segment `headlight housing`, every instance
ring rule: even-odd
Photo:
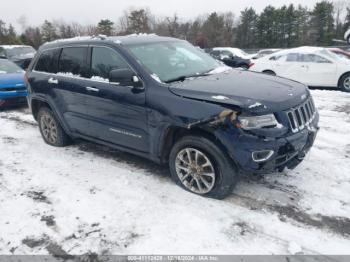
[[[279,124],[276,119],[274,115],[275,114],[267,114],[269,115],[255,116],[240,116],[238,117],[239,123],[241,128],[247,130],[258,129],[266,127],[277,127]]]

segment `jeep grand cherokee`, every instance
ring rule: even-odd
[[[29,93],[29,102],[34,117],[38,122],[44,141],[53,146],[65,146],[78,137],[136,154],[161,164],[168,163],[173,180],[186,190],[204,196],[222,199],[231,193],[241,173],[269,173],[295,167],[301,162],[313,143],[318,129],[318,114],[308,88],[304,85],[290,80],[262,74],[228,68],[186,41],[152,35],[134,35],[121,37],[88,37],[52,42],[42,46],[32,62],[26,75]]]

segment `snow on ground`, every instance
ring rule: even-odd
[[[186,192],[175,185],[169,177],[167,168],[158,166],[138,157],[86,142],[80,142],[66,148],[52,148],[43,142],[35,122],[26,109],[8,110],[0,113],[0,254],[85,254],[94,252],[100,254],[253,254],[350,254],[350,94],[334,91],[313,90],[313,95],[321,116],[321,128],[315,144],[307,158],[296,170],[254,178],[243,178],[230,198],[222,201],[203,198]]]

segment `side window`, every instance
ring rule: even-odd
[[[58,72],[63,73],[70,73],[77,76],[86,77],[88,74],[88,68],[86,59],[87,55],[87,52],[88,48],[86,47],[66,47],[68,48],[63,48],[59,61],[59,65]]]
[[[91,72],[93,77],[96,76],[101,77],[108,80],[110,71],[117,69],[122,69],[129,68],[128,64],[125,61],[117,52],[111,49],[103,47],[94,47],[92,51]]]
[[[330,63],[332,62],[327,59],[318,55],[313,55],[314,57],[314,62],[317,63]]]
[[[41,53],[41,54],[35,66],[34,70],[36,71],[50,73],[57,73],[58,61],[58,57],[61,49],[50,49],[52,50],[47,50]]]
[[[227,56],[231,57],[229,56],[233,56],[233,54],[231,52],[224,50],[222,52],[221,50],[221,55]]]
[[[6,57],[6,52],[4,48],[0,47],[0,57]]]
[[[299,54],[297,53],[289,53],[287,56],[286,62],[299,62]]]

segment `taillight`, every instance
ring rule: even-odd
[[[256,64],[254,63],[250,63],[249,66],[250,69],[252,67]]]

